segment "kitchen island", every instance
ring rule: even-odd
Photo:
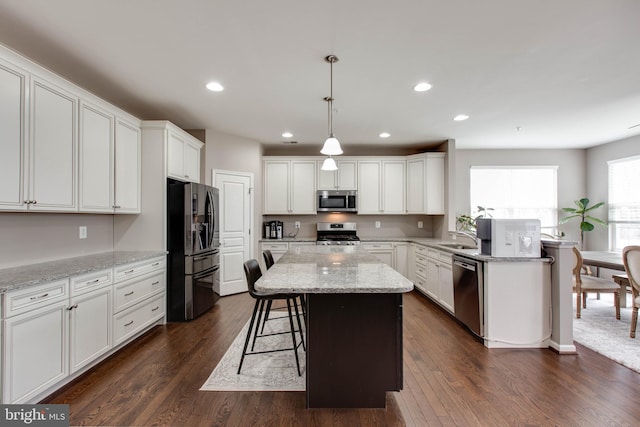
[[[385,407],[386,391],[400,391],[403,385],[402,346],[402,293],[412,291],[413,283],[361,247],[354,246],[305,246],[291,249],[256,282],[256,291],[263,294],[282,293],[306,293],[307,314],[306,393],[308,408],[336,407]]]

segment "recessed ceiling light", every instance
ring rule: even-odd
[[[206,86],[207,89],[214,92],[220,92],[224,90],[224,87],[218,82],[208,82]]]
[[[421,82],[414,86],[414,91],[420,92],[424,92],[430,90],[432,87],[432,85],[426,82]]]
[[[379,137],[382,138],[386,138],[390,137],[390,134],[386,132],[382,132],[384,133],[380,133]]]
[[[468,119],[469,117],[468,115],[462,114],[458,114],[460,115],[456,115],[453,119],[455,121],[463,121]]]
[[[289,138],[293,136],[294,135],[290,132],[284,132],[283,134],[282,132],[282,137],[287,138]]]

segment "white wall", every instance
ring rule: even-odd
[[[254,219],[253,230],[261,230],[262,206],[262,148],[259,142],[252,140],[211,130],[206,130],[205,157],[205,183],[211,185],[212,181],[211,174],[212,169],[254,173]],[[252,257],[257,258],[256,253],[261,232],[254,233],[253,251]]]
[[[608,196],[608,167],[607,162],[610,160],[640,155],[640,136],[637,136],[594,147],[586,150],[586,185],[588,197],[594,202],[605,201],[605,206],[600,210],[598,210],[598,217],[606,220],[608,216],[607,206]],[[589,243],[587,247],[592,250],[609,250],[608,235],[608,229],[605,227],[596,226],[596,229],[588,233]]]
[[[586,160],[586,151],[581,149],[571,150],[456,150],[453,203],[454,216],[470,212],[469,200],[470,196],[469,173],[471,166],[533,165],[558,165],[558,207],[574,207],[573,201],[581,198],[588,194],[585,182]],[[569,240],[579,240],[579,230],[576,223],[568,223],[559,228],[565,232]],[[564,215],[559,212],[559,219]]]

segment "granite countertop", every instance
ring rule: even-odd
[[[0,294],[16,289],[32,286],[52,281],[115,267],[121,265],[165,255],[165,251],[115,251],[39,263],[7,268],[0,270]]]
[[[410,292],[413,288],[413,284],[406,278],[363,248],[356,246],[302,246],[286,253],[257,281],[255,287],[257,292],[265,294],[282,293],[399,293]]]

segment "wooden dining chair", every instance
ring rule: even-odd
[[[630,331],[630,337],[635,338],[638,313],[640,306],[640,246],[634,246],[625,247],[622,254],[624,267],[627,274],[627,278],[631,287],[633,304]]]
[[[573,290],[576,294],[576,317],[581,319],[581,308],[587,308],[587,293],[613,293],[616,315],[616,319],[620,320],[620,286],[610,280],[585,274],[582,274],[583,264],[583,259],[579,250],[575,246],[573,250],[576,257],[576,263],[573,270]]]

